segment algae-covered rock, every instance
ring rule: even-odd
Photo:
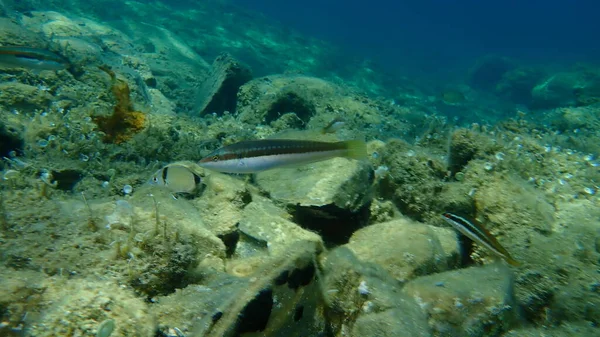
[[[290,208],[296,222],[306,228],[317,231],[323,236],[325,241],[341,243],[345,243],[353,230],[366,222],[368,215],[368,206],[372,197],[371,186],[373,179],[373,172],[371,167],[367,162],[340,158],[336,158],[326,161],[303,166],[296,169],[280,169],[263,172],[256,175],[256,181],[259,186],[266,191],[275,202],[283,204]]]
[[[199,211],[188,201],[184,199],[174,200],[167,190],[154,189],[152,198],[144,193],[135,194],[129,201],[121,200],[115,207],[121,211],[110,213],[106,218],[111,235],[115,241],[115,254],[117,259],[129,259],[129,283],[139,291],[149,296],[169,293],[190,283],[194,283],[201,278],[203,273],[209,273],[213,270],[223,270],[222,259],[226,256],[224,243],[203,224]]]
[[[9,45],[15,45],[18,41],[18,45],[29,46],[27,47],[44,46],[45,42],[41,36],[35,32],[22,26],[13,19],[3,15],[0,19],[0,44],[4,46]],[[0,3],[0,7],[4,7],[4,2]]]
[[[274,200],[287,204],[309,207],[320,207],[328,205],[332,205],[338,208],[350,211],[356,211],[368,204],[370,200],[370,185],[374,179],[371,167],[365,162],[340,158],[335,158],[330,160],[303,166],[297,169],[283,169],[267,171],[257,174],[256,181]]]
[[[502,337],[538,337],[542,336],[547,337],[571,337],[592,336],[596,336],[600,335],[599,327],[591,325],[587,322],[566,322],[558,326],[547,325],[540,327],[526,327],[516,328],[506,332]]]
[[[327,308],[326,315],[333,335],[358,337],[369,336],[403,336],[420,337],[431,336],[426,317],[419,308],[418,304],[409,297],[401,293],[399,283],[377,264],[362,262],[347,247],[338,247],[321,258],[323,273],[322,285],[324,301]]]
[[[346,245],[361,261],[378,264],[400,282],[405,282],[421,275],[425,275],[446,270],[458,266],[460,259],[459,245],[456,235],[452,229],[436,227],[413,222],[405,219],[399,219],[388,222],[376,224],[363,228],[354,233]]]
[[[522,66],[510,70],[503,74],[502,78],[496,86],[495,91],[503,96],[512,100],[514,103],[527,104],[531,103],[531,96],[532,90],[538,82],[544,75],[543,70],[532,67]]]
[[[408,312],[408,310],[418,311],[418,306],[414,305],[407,305],[400,308],[390,309],[382,312],[372,313],[366,313],[359,316],[353,326],[352,331],[349,336],[354,337],[377,337],[420,336],[424,337],[428,336],[432,336],[430,332],[425,329],[423,323],[421,315],[417,313]],[[420,318],[419,322],[407,321],[415,316]],[[393,325],[389,323],[394,322]]]
[[[600,71],[589,66],[580,66],[570,71],[564,72],[559,72],[544,78],[532,89],[532,105],[537,108],[554,108],[570,106],[586,106],[600,102]]]
[[[531,231],[527,235],[527,254],[522,257],[525,262],[524,268],[519,268],[516,272],[516,297],[521,306],[523,316],[529,321],[548,326],[559,325],[569,322],[586,322],[591,326],[597,326],[600,321],[600,301],[598,279],[596,274],[580,271],[594,269],[600,256],[600,233],[598,232],[600,215],[600,208],[595,200],[574,199],[569,201],[564,200],[556,204],[556,219],[561,219],[554,227],[552,234],[546,235]]]
[[[484,267],[475,267],[445,272],[417,278],[406,284],[402,291],[417,302],[429,318],[429,324],[434,331],[434,336],[497,336],[508,329],[514,323],[515,313],[514,291],[513,278],[510,270],[502,265],[491,265]]]
[[[198,93],[198,113],[201,115],[212,113],[221,114],[225,111],[233,112],[236,111],[236,97],[239,87],[249,81],[252,77],[250,69],[246,66],[237,61],[227,54],[222,54],[217,57],[213,63],[212,68],[206,79],[202,84]]]
[[[490,141],[482,135],[468,129],[458,129],[452,133],[450,140],[448,158],[448,164],[450,172],[454,175],[461,170],[473,159],[487,151],[490,145]]]
[[[432,212],[436,216],[443,211],[439,206],[438,200],[444,185],[443,181],[447,176],[447,169],[445,164],[439,159],[401,140],[391,139],[386,145],[382,152],[382,164],[388,168],[387,174],[379,181],[378,188],[382,197],[392,200],[403,214],[418,220],[432,218]]]
[[[502,80],[506,73],[515,68],[514,62],[505,57],[495,56],[487,56],[478,60],[474,66],[469,70],[469,83],[475,88],[479,88],[492,91],[496,89],[496,87]]]
[[[596,112],[599,108],[597,106],[589,107],[568,107],[555,109],[548,115],[550,116],[552,125],[562,132],[570,132],[579,129],[586,129],[595,132],[600,125]]]
[[[547,234],[551,231],[554,221],[554,208],[548,201],[542,192],[534,188],[521,179],[504,175],[506,174],[497,173],[490,176],[477,190],[474,197],[477,214],[482,216],[489,221],[486,226],[488,230],[506,232],[526,226],[528,230],[534,230],[543,234]]]
[[[317,78],[298,76],[271,76],[262,78],[254,79],[241,87],[237,97],[239,106],[238,109],[241,120],[250,123],[256,124],[263,123],[270,124],[286,113],[292,112],[301,120],[306,124],[317,112],[316,101],[319,97],[328,96],[332,96],[336,91],[335,86],[323,80]]]
[[[0,302],[0,317],[2,317],[2,324],[0,324],[0,335],[5,336],[12,336],[11,332],[16,336],[23,333],[25,327],[24,324],[30,324],[32,320],[24,320],[29,312],[32,317],[38,313],[40,309],[38,306],[43,299],[45,284],[44,275],[42,272],[30,270],[17,270],[7,267],[3,267],[0,271]]]
[[[242,181],[229,176],[218,174],[209,174],[205,180],[206,187],[201,197],[192,202],[202,211],[202,220],[217,236],[226,235],[236,230],[236,227],[242,217],[243,208],[252,201],[252,196],[245,183]]]
[[[576,89],[584,84],[583,79],[580,74],[569,72],[561,72],[544,78],[533,88],[531,93],[532,97],[532,106],[536,108],[552,108],[570,106],[575,106],[577,102]]]
[[[313,232],[304,229],[291,221],[289,215],[263,198],[261,201],[253,201],[244,208],[241,219],[239,223],[239,231],[254,241],[260,242],[267,248],[270,255],[276,256],[289,249],[296,242],[300,241],[313,242],[317,245],[322,245],[322,240],[320,236]],[[242,245],[245,239],[241,239]]]
[[[48,282],[47,287],[43,295],[44,300],[40,314],[40,319],[31,326],[28,333],[33,336],[67,336],[71,335],[88,336],[94,336],[103,321],[110,319],[114,320],[115,328],[110,337],[131,336],[150,337],[155,335],[156,325],[153,315],[148,312],[147,304],[130,290],[119,286],[109,281],[100,281],[85,279],[55,279]]]
[[[241,87],[238,93],[238,110],[240,120],[252,125],[263,124],[272,125],[281,118],[289,119],[291,116],[287,114],[292,112],[298,125],[294,126],[303,128],[310,124],[312,119],[318,119],[321,128],[331,121],[334,112],[339,117],[346,118],[349,128],[361,129],[370,124],[379,124],[382,120],[380,108],[373,101],[350,90],[319,78],[295,75],[275,75],[252,80]]]
[[[442,212],[448,212],[465,215],[473,214],[475,210],[475,206],[473,196],[474,191],[476,190],[471,181],[466,181],[464,182],[447,182],[443,187],[440,193],[439,197],[436,201],[440,211],[440,214],[433,214],[434,218],[430,221],[439,220]]]
[[[5,106],[20,112],[32,112],[37,109],[43,111],[48,109],[49,105],[53,98],[51,94],[39,87],[17,82],[5,82],[0,84],[0,106]]]
[[[316,336],[324,332],[325,327],[318,284],[316,280],[315,257],[321,250],[311,242],[297,242],[283,254],[272,257],[265,256],[256,274],[252,277],[240,277],[224,274],[205,281],[202,286],[189,286],[168,296],[158,298],[158,303],[154,308],[162,331],[175,327],[193,336],[233,337],[245,333],[259,333],[271,336]]]

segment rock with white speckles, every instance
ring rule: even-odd
[[[268,193],[275,202],[285,205],[290,210],[294,217],[294,221],[303,227],[321,234],[325,242],[340,244],[346,243],[354,230],[363,226],[367,223],[369,215],[369,207],[372,196],[373,170],[369,162],[338,158],[334,158],[325,161],[304,165],[297,168],[285,168],[267,171],[257,174],[256,179],[257,184]]]
[[[289,214],[273,205],[268,201],[263,199],[258,201],[253,201],[245,207],[239,225],[239,231],[256,242],[262,242],[268,249],[270,255],[277,255],[289,249],[290,245],[299,241],[304,241],[313,242],[318,245],[322,245],[321,237],[315,233],[304,229],[292,222],[289,218]],[[239,244],[242,245],[246,242],[242,236]]]
[[[388,222],[376,224],[361,229],[354,233],[346,246],[353,251],[360,260],[378,264],[384,268],[399,281],[405,282],[419,276],[447,270],[457,266],[460,261],[460,256],[458,240],[456,234],[452,229],[436,227],[403,219],[398,219]]]
[[[489,266],[461,269],[417,278],[404,286],[403,292],[409,295],[419,303],[422,309],[429,316],[429,323],[436,336],[497,336],[508,330],[515,318],[514,287],[512,273],[509,268],[501,264],[494,264]]]

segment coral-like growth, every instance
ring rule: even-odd
[[[144,128],[145,120],[145,114],[134,110],[130,98],[130,89],[128,84],[123,80],[117,78],[115,73],[111,69],[106,66],[98,67],[107,73],[111,78],[111,89],[116,101],[112,115],[108,116],[98,116],[94,118],[95,123],[98,125],[99,129],[105,133],[104,141],[112,143],[119,144],[128,140]]]

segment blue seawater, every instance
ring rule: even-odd
[[[405,72],[423,74],[436,74],[458,66],[467,66],[475,59],[483,55],[494,53],[536,62],[561,61],[594,61],[600,58],[600,44],[596,43],[600,25],[597,14],[600,10],[600,3],[591,0],[571,1],[518,0],[496,1],[463,0],[457,1],[429,0],[417,1],[363,0],[325,1],[315,0],[293,1],[261,0],[252,1],[234,0],[237,4],[263,13],[307,34],[324,39],[370,58],[380,61],[387,67],[398,68]]]

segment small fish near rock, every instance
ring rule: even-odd
[[[521,266],[520,262],[513,259],[506,249],[502,246],[492,234],[479,223],[474,221],[470,221],[464,218],[447,212],[442,215],[443,219],[451,225],[451,226],[470,239],[489,250],[495,255],[503,259],[512,266]]]
[[[149,181],[150,185],[165,187],[173,193],[177,194],[178,193],[191,194],[197,191],[202,181],[204,173],[201,167],[192,162],[183,161],[169,164],[160,169],[154,173]]]

